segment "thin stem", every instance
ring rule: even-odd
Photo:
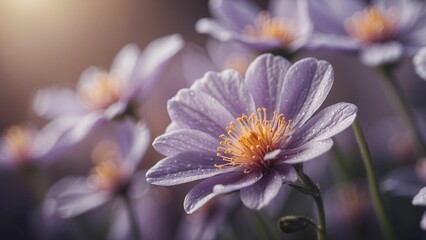
[[[133,235],[133,239],[136,240],[142,240],[142,237],[140,231],[138,222],[133,205],[132,201],[131,200],[127,195],[123,195],[122,197],[124,201],[126,207],[128,211],[128,214],[131,225]]]
[[[384,82],[386,87],[386,91],[388,98],[394,103],[392,104],[396,106],[397,110],[405,123],[413,139],[417,149],[418,153],[422,156],[426,154],[426,145],[422,137],[418,128],[414,114],[411,109],[409,104],[404,97],[400,87],[397,80],[392,71],[392,67],[386,66],[381,69],[386,78],[387,81]]]
[[[314,185],[312,180],[307,175],[303,173],[302,169],[298,167],[295,167],[296,171],[298,175],[299,179],[304,186],[308,188],[315,193],[311,194],[310,194],[314,199],[317,209],[318,220],[317,227],[317,239],[320,240],[325,240],[326,238],[326,221],[324,207],[321,195],[319,188],[315,185]]]
[[[363,161],[366,171],[369,187],[370,192],[374,207],[375,212],[378,218],[381,229],[387,240],[391,240],[395,239],[395,235],[391,226],[389,218],[385,210],[382,198],[379,191],[379,186],[377,180],[376,174],[375,174],[370,153],[368,147],[367,143],[365,139],[359,124],[356,119],[352,125],[355,135],[356,139]]]

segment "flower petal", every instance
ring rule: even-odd
[[[164,134],[156,138],[153,143],[153,147],[159,152],[166,156],[170,156],[181,152],[188,151],[199,151],[216,152],[219,145],[219,139],[215,139],[210,135],[206,133],[197,130],[189,129],[182,129],[180,130],[172,131]]]
[[[188,214],[192,213],[196,210],[202,206],[208,201],[217,195],[224,194],[238,190],[251,185],[259,181],[262,177],[262,173],[258,172],[253,172],[246,175],[243,171],[239,171],[221,175],[210,178],[202,182],[193,188],[190,191],[185,198],[184,203],[184,209]]]
[[[131,130],[130,134],[127,138],[131,141],[130,149],[124,153],[125,159],[125,166],[131,174],[135,170],[140,162],[143,158],[143,156],[147,150],[150,145],[150,135],[149,130],[147,126],[143,121],[139,121],[137,124],[133,124],[129,118],[128,120],[128,124],[131,124],[129,130]]]
[[[338,103],[324,109],[319,113],[309,120],[305,125],[298,129],[296,129],[296,132],[292,135],[292,139],[290,143],[290,148],[295,147],[302,145],[307,142],[312,141],[319,141],[327,139],[339,133],[344,130],[352,124],[356,117],[357,109],[355,105],[348,103]]]
[[[168,111],[171,119],[181,126],[206,132],[215,137],[217,137],[221,134],[226,132],[226,128],[230,122],[235,120],[234,116],[213,97],[202,92],[186,89],[178,91],[177,95],[168,102]]]
[[[66,115],[79,115],[84,114],[87,110],[81,103],[75,93],[71,90],[66,88],[58,87],[52,87],[44,89],[38,90],[33,100],[33,109],[37,115],[51,119],[61,116]]]
[[[62,139],[61,139],[64,144],[68,146],[72,145],[80,141],[84,138],[95,128],[102,124],[106,123],[107,119],[105,118],[101,112],[93,112],[91,113],[86,115],[80,118],[75,120],[75,125],[69,132],[64,135]]]
[[[220,73],[210,72],[206,73],[203,78],[195,82],[191,88],[198,91],[201,91],[212,96],[219,102],[234,116],[241,116],[243,113],[248,114],[255,112],[255,106],[253,98],[247,89],[243,79],[241,75],[237,72],[233,70],[227,70]]]
[[[292,164],[299,163],[311,160],[317,157],[330,150],[333,145],[333,141],[330,139],[324,139],[326,140],[318,141],[311,141],[301,146],[294,149],[290,149],[285,151],[280,157],[280,160],[281,158],[283,164]]]
[[[265,107],[270,110],[268,114],[272,115],[273,111],[277,110],[277,104],[281,95],[280,95],[283,84],[283,80],[286,73],[290,66],[290,63],[284,58],[270,54],[263,54],[253,61],[248,68],[246,75],[246,81],[247,87],[252,94],[257,107]]]
[[[280,176],[281,174],[282,182],[288,183],[292,183],[297,181],[298,177],[296,172],[294,168],[291,164],[287,164],[286,162],[276,161],[272,167],[274,169],[279,172]]]
[[[249,208],[258,210],[264,207],[276,196],[280,189],[282,185],[282,179],[279,173],[273,169],[270,169],[267,173],[263,175],[262,179],[251,185],[245,188],[241,189],[240,194],[241,199],[245,206]]]
[[[54,185],[48,192],[44,205],[44,210],[48,215],[56,214],[63,218],[67,218],[75,216],[90,210],[99,206],[111,199],[110,193],[102,191],[99,191],[89,186],[85,177],[66,177]]]
[[[426,206],[426,187],[425,187],[421,189],[420,190],[414,197],[412,201],[413,206],[414,205],[417,205]]]
[[[244,0],[236,0],[232,1],[224,0],[210,0],[209,3],[210,12],[215,18],[231,25],[235,28],[241,30],[246,26],[253,23],[257,15],[261,11],[256,6],[248,1]]]
[[[379,65],[397,62],[403,54],[403,47],[400,43],[396,42],[392,42],[388,43],[383,43],[373,44],[366,47],[360,52],[360,58],[361,62],[368,66],[373,67],[379,66]]]
[[[426,47],[420,49],[414,57],[413,59],[413,63],[415,67],[416,73],[424,80],[426,80]]]
[[[292,120],[292,126],[295,127],[303,125],[321,105],[327,96],[333,83],[334,77],[332,66],[327,61],[319,61],[313,58],[307,58],[297,62],[290,67],[285,77],[282,89],[278,96],[280,96],[279,100],[281,100],[278,104],[280,112],[283,113],[286,118]]]
[[[116,56],[111,67],[110,72],[113,76],[117,77],[127,82],[134,78],[137,71],[137,67],[140,54],[140,50],[136,44],[128,44],[122,48]]]
[[[160,78],[162,74],[166,69],[172,58],[174,56],[182,49],[184,44],[182,38],[177,34],[172,35],[160,38],[153,41],[146,47],[140,57],[140,61],[138,66],[139,72],[136,78],[132,79],[133,83],[129,85],[129,89],[132,93],[131,95],[134,100],[139,102],[143,101],[151,90],[155,82]]]
[[[224,162],[221,158],[217,157],[215,152],[184,152],[168,157],[160,161],[150,169],[148,171],[146,175],[148,183],[165,186],[175,185],[202,179],[235,170],[232,168],[227,168],[221,169],[215,166],[215,164],[223,164]]]

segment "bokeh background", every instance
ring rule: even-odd
[[[36,90],[53,85],[64,85],[73,87],[84,69],[94,65],[108,69],[116,53],[127,43],[136,43],[141,49],[156,38],[175,33],[181,34],[186,41],[203,45],[208,37],[195,32],[194,25],[198,19],[209,16],[208,9],[208,1],[200,0],[71,0],[0,0],[0,132],[11,125],[29,121],[41,126],[46,122],[33,114],[31,102]],[[343,56],[337,53],[327,53],[318,51],[301,54],[298,58],[312,56],[330,61],[336,70],[335,84],[325,106],[339,101],[354,102],[359,108],[359,117],[367,138],[379,148],[384,146],[385,150],[371,150],[382,162],[387,160],[380,156],[381,151],[392,150],[395,146],[376,135],[389,130],[384,122],[393,116],[394,112],[388,103],[377,78],[381,77],[378,73],[361,65],[356,56]],[[37,230],[28,220],[28,214],[33,204],[32,196],[28,193],[28,186],[12,174],[0,172],[0,239],[30,239],[35,238]],[[178,56],[162,81],[153,90],[149,98],[142,108],[142,116],[148,123],[154,138],[163,132],[168,123],[168,119],[165,106],[167,99],[173,96],[179,88],[188,85],[180,70],[180,60]],[[414,74],[411,61],[407,59],[399,67],[397,75],[409,101],[421,113],[426,105],[425,99],[426,83]],[[347,131],[340,139],[344,149],[350,152],[354,151],[351,133]],[[177,215],[183,213],[182,202],[185,191],[176,190],[171,193],[179,196],[174,198]],[[142,167],[146,169],[162,157],[150,149]],[[59,178],[64,168],[72,165],[53,166],[60,170],[50,174],[52,179]],[[418,224],[422,209],[408,223]],[[75,173],[84,172],[85,167],[75,169],[71,168]],[[264,7],[268,3],[259,0],[254,2]],[[83,150],[75,155],[84,159]],[[409,201],[403,200],[403,206],[409,206]],[[414,236],[421,234],[417,229]],[[159,194],[171,194],[159,191]]]

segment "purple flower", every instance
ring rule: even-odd
[[[230,0],[210,0],[209,4],[211,13],[215,19],[201,19],[196,25],[197,32],[207,33],[219,40],[224,41],[235,41],[251,49],[261,51],[265,51],[282,48],[289,52],[293,52],[297,50],[305,44],[310,35],[312,28],[308,15],[306,1],[302,0],[295,1],[291,0],[270,0],[269,11],[263,11],[253,4],[245,0],[232,1]]]
[[[141,175],[134,174],[137,167],[149,145],[149,132],[145,124],[139,123],[135,125],[129,120],[119,123],[115,130],[115,141],[106,140],[101,142],[96,145],[92,153],[92,157],[95,165],[88,177],[79,177],[71,176],[63,179],[51,187],[47,195],[45,203],[45,209],[48,214],[56,214],[65,218],[71,217],[85,212],[101,205],[107,202],[129,187],[131,183],[136,181],[140,182]],[[142,190],[144,187],[138,186]]]
[[[33,166],[43,166],[53,161],[57,153],[64,149],[62,147],[63,128],[67,128],[66,124],[53,121],[40,129],[38,129],[30,124],[13,125],[5,130],[3,135],[0,140],[0,166],[6,168],[10,169]]]
[[[402,55],[412,56],[420,47],[426,44],[425,31],[424,27],[426,14],[424,6],[420,1],[374,0],[369,6],[362,1],[352,0],[348,1],[328,0],[309,0],[309,11],[314,27],[314,31],[310,45],[316,47],[320,47],[345,50],[359,52],[361,61],[365,64],[371,66],[376,66],[398,61]]]
[[[426,206],[426,187],[422,188],[414,198],[413,197],[412,204],[415,205]],[[424,214],[421,221],[420,225],[423,230],[426,230],[426,214]]]
[[[426,80],[426,47],[423,47],[417,52],[413,59],[413,65],[414,63],[416,73],[424,80]]]
[[[313,117],[312,116],[324,101],[333,83],[333,70],[329,63],[311,58],[301,60],[292,65],[282,57],[275,57],[269,53],[256,58],[250,65],[244,78],[234,70],[227,70],[220,73],[210,72],[194,83],[190,89],[182,89],[168,103],[168,111],[172,122],[167,133],[155,139],[153,145],[157,151],[167,156],[148,171],[146,181],[158,185],[174,185],[202,179],[206,179],[193,188],[185,198],[184,207],[188,213],[192,213],[215,196],[239,190],[242,202],[251,209],[259,209],[265,206],[276,196],[283,182],[291,182],[297,179],[291,164],[300,163],[310,160],[328,151],[333,144],[331,137],[348,127],[356,117],[357,106],[347,103],[339,103],[326,108]]]
[[[69,141],[75,142],[81,139],[92,129],[100,124],[131,112],[134,114],[135,108],[139,106],[147,96],[156,80],[158,80],[173,56],[182,48],[183,42],[180,36],[176,35],[172,35],[155,40],[147,46],[142,54],[136,45],[132,44],[125,46],[117,55],[109,72],[103,70],[95,67],[91,67],[84,71],[77,85],[75,92],[69,89],[60,87],[53,87],[41,90],[36,94],[33,105],[36,113],[42,116],[50,118],[61,118],[68,122],[74,122],[74,128],[68,135]]]

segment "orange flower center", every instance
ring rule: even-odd
[[[375,42],[382,42],[388,40],[393,37],[396,31],[396,25],[398,17],[398,13],[396,8],[391,8],[384,12],[376,7],[367,7],[361,12],[356,12],[350,17],[345,21],[345,27],[348,33],[361,41],[370,43]]]
[[[122,183],[125,177],[123,173],[122,162],[123,161],[119,152],[116,144],[107,140],[96,145],[92,153],[92,159],[95,164],[88,178],[89,182],[93,184],[97,188],[101,190],[113,190]]]
[[[29,127],[23,126],[19,126],[15,125],[7,129],[4,134],[5,146],[7,152],[9,152],[11,159],[12,159],[18,162],[22,162],[28,159],[33,143],[34,138],[32,133]]]
[[[295,39],[295,33],[296,25],[294,21],[290,19],[284,18],[275,17],[275,18],[271,17],[270,13],[263,11],[257,17],[255,21],[254,25],[249,25],[244,28],[243,33],[248,36],[255,39],[273,39],[278,40],[282,42],[283,46],[287,46],[292,43]]]
[[[108,107],[119,100],[123,92],[124,86],[123,81],[112,76],[104,72],[99,73],[87,83],[86,83],[80,87],[79,92],[80,97],[91,107],[94,109],[104,109]]]
[[[217,156],[222,158],[226,163],[215,166],[220,168],[237,166],[243,168],[245,173],[249,172],[253,169],[263,169],[269,167],[271,161],[265,158],[266,155],[278,149],[285,141],[291,128],[291,120],[287,121],[283,115],[275,111],[271,120],[267,119],[267,108],[258,108],[257,111],[249,116],[243,114],[241,118],[237,118],[236,121],[231,122],[227,128],[227,135],[223,134],[219,136],[222,140],[220,143],[221,146],[217,149]]]

